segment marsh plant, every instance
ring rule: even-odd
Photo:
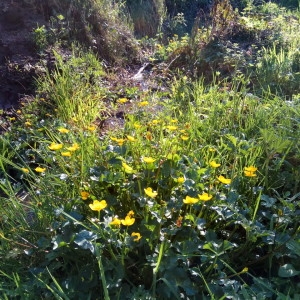
[[[176,73],[167,83],[167,88],[143,91],[135,86],[121,89],[122,95],[105,83],[109,77],[99,59],[90,51],[73,49],[68,59],[56,50],[56,66],[38,78],[35,98],[18,109],[10,120],[10,129],[0,137],[0,231],[1,245],[0,292],[3,299],[262,299],[295,299],[299,298],[300,252],[299,244],[300,154],[300,98],[295,84],[288,95],[283,94],[284,88],[274,88],[266,79],[280,75],[269,71],[280,54],[279,72],[297,72],[290,62],[295,60],[291,53],[275,47],[263,50],[256,69],[249,65],[249,72],[237,72],[226,78],[218,71],[212,72],[210,81],[203,77],[196,78]],[[124,127],[104,132],[100,128],[104,118],[120,111],[125,112]],[[156,55],[162,59],[177,47],[188,44],[188,37],[170,40],[168,48],[157,46]]]

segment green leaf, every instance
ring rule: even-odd
[[[297,275],[300,274],[300,271],[294,270],[296,269],[292,266],[294,265],[288,264],[286,264],[280,267],[278,272],[278,276],[286,278],[292,277]]]

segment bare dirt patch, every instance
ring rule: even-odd
[[[0,108],[5,110],[17,106],[21,98],[33,92],[33,78],[38,71],[36,66],[39,60],[39,56],[34,45],[32,32],[36,27],[46,23],[44,17],[35,10],[33,6],[20,0],[2,0],[0,4]]]

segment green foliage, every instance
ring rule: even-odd
[[[298,166],[286,166],[286,157],[299,149],[298,131],[292,120],[299,118],[299,103],[292,106],[278,98],[263,100],[245,92],[246,80],[241,77],[232,82],[231,92],[221,89],[227,82],[206,86],[203,81],[193,83],[187,78],[174,82],[171,95],[161,111],[150,116],[146,102],[138,102],[136,113],[129,114],[124,130],[99,141],[95,131],[61,121],[30,119],[32,125],[26,128],[18,127],[14,130],[15,139],[5,143],[7,151],[1,155],[4,176],[2,207],[18,192],[10,175],[13,171],[30,197],[22,218],[16,212],[23,203],[6,207],[7,217],[12,222],[1,225],[5,244],[2,254],[15,253],[9,264],[16,264],[20,271],[12,273],[5,266],[4,279],[1,289],[13,297],[26,293],[38,297],[53,297],[65,299],[86,299],[86,295],[92,299],[133,299],[137,297],[144,299],[179,297],[209,298],[236,297],[243,295],[268,298],[288,293],[292,296],[296,294],[299,268],[297,242],[299,238],[297,198],[299,194],[297,174]],[[93,207],[96,200],[104,201],[106,205],[94,212]],[[28,273],[23,273],[22,268],[29,261],[31,266]],[[16,226],[20,227],[22,219],[24,230],[10,233]],[[29,222],[29,210],[35,214]],[[40,174],[36,166],[44,168]],[[10,188],[5,190],[8,181]]]
[[[35,99],[20,109],[10,121],[10,130],[1,136],[0,173],[0,236],[1,240],[0,289],[3,298],[40,299],[283,299],[299,297],[300,252],[299,209],[300,185],[300,92],[293,78],[298,78],[299,67],[297,48],[300,42],[294,31],[298,25],[292,24],[289,31],[277,29],[289,19],[280,17],[283,11],[274,6],[267,7],[278,17],[274,21],[274,35],[268,40],[262,39],[262,33],[271,30],[265,18],[252,18],[251,13],[238,16],[226,2],[215,6],[215,16],[212,27],[196,29],[193,36],[173,37],[166,46],[154,39],[146,41],[154,48],[153,61],[171,59],[166,69],[183,64],[198,80],[182,72],[168,81],[167,92],[161,90],[141,92],[137,86],[122,86],[122,99],[118,99],[119,93],[105,88],[104,73],[101,63],[90,51],[78,50],[76,45],[68,57],[55,51],[56,66],[37,79],[37,94]],[[104,97],[114,111],[126,113],[124,128],[103,133],[99,125],[104,107]],[[225,40],[242,31],[248,39],[266,43],[248,60],[237,43]],[[95,3],[108,10],[112,3],[103,0]],[[42,46],[45,32],[39,28],[37,38]],[[73,12],[83,3],[74,1],[69,8]],[[286,89],[288,81],[281,80],[290,73],[290,92]],[[232,26],[222,33],[227,20]],[[184,65],[183,53],[190,62]],[[118,18],[115,9],[110,18]]]
[[[58,117],[64,122],[69,122],[75,119],[83,126],[89,126],[96,118],[100,110],[105,109],[102,100],[105,94],[104,88],[101,87],[101,81],[104,74],[103,68],[101,64],[93,53],[89,52],[84,53],[77,49],[78,55],[73,52],[72,58],[65,62],[62,56],[55,52],[54,53],[57,62],[54,72],[47,72],[45,77],[41,77],[37,83],[37,90],[42,95],[47,94],[48,98],[43,100],[56,111]]]

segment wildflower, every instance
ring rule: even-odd
[[[244,267],[241,272],[242,273],[247,273],[248,271],[248,267]]]
[[[244,170],[244,175],[247,177],[256,177],[257,176],[255,172],[245,171]]]
[[[150,163],[148,164],[155,162],[156,160],[151,157],[143,157],[143,161],[146,163]]]
[[[152,139],[152,135],[150,131],[147,131],[146,134],[146,136],[145,136],[147,140],[151,141]]]
[[[129,174],[134,173],[134,169],[124,162],[122,162],[122,167],[123,167],[125,172]]]
[[[134,224],[135,220],[135,218],[130,217],[132,216],[127,215],[124,220],[123,218],[121,221],[122,225],[126,226],[130,226]]]
[[[72,146],[67,148],[67,150],[73,152],[79,149],[80,148],[78,144],[77,143],[73,143],[73,145]]]
[[[92,210],[96,211],[100,211],[107,207],[107,202],[104,200],[98,201],[100,200],[94,200],[92,204],[89,204],[89,206]]]
[[[50,143],[52,144],[49,146],[48,147],[49,149],[54,151],[59,150],[63,147],[63,144]]]
[[[17,110],[16,112],[17,114],[21,114],[23,112],[21,110]]]
[[[209,148],[209,152],[214,152],[217,151],[213,148]]]
[[[29,121],[27,121],[23,124],[25,124],[25,126],[30,127],[28,126],[32,126],[32,125]]]
[[[190,123],[185,123],[185,125],[184,125],[186,129],[190,129],[191,126]]]
[[[95,131],[96,130],[96,126],[92,125],[90,126],[89,127],[88,125],[87,130],[91,131]]]
[[[64,128],[58,128],[58,131],[61,133],[67,133],[71,130]]]
[[[175,179],[176,182],[180,184],[182,184],[185,180],[185,178],[183,177],[177,177],[179,178]]]
[[[17,119],[15,117],[11,117],[10,116],[9,121],[15,121]]]
[[[145,188],[144,190],[147,196],[151,197],[149,198],[154,198],[158,195],[157,191],[153,191],[151,187],[147,187],[149,188]]]
[[[221,183],[226,184],[230,184],[231,183],[231,179],[227,179],[223,176],[221,175],[217,178]]]
[[[142,125],[141,125],[137,122],[136,122],[132,125],[137,129],[138,129],[142,127]]]
[[[221,164],[215,162],[217,161],[214,160],[210,162],[209,165],[213,168],[218,168]]]
[[[186,204],[194,204],[200,201],[199,200],[198,198],[194,198],[189,196],[185,196],[187,197],[182,201]]]
[[[149,103],[148,101],[142,101],[138,103],[138,106],[141,107],[147,106]]]
[[[179,121],[177,119],[173,119],[172,118],[171,123],[177,123]]]
[[[74,122],[78,122],[78,119],[76,117],[72,117],[72,119]]]
[[[90,194],[90,193],[86,191],[82,191],[80,192],[82,200],[87,200]]]
[[[41,173],[45,172],[46,170],[46,168],[36,167],[35,170],[36,172]]]
[[[61,152],[61,155],[65,157],[71,157],[71,155],[72,155],[70,151],[64,151],[66,152]]]
[[[171,131],[173,131],[177,130],[178,127],[173,125],[170,125],[166,126],[167,129]]]
[[[180,215],[176,221],[176,225],[177,227],[181,227],[182,225],[182,223],[183,217],[181,216]]]
[[[143,237],[139,234],[141,233],[136,232],[132,232],[131,236],[136,238],[133,239],[133,241],[137,242]]]
[[[112,221],[111,220],[110,225],[114,226],[118,226],[118,228],[121,224],[121,220],[117,218],[119,217],[114,217]]]
[[[117,100],[118,103],[123,104],[129,101],[128,100],[127,98],[121,98]]]
[[[252,172],[256,172],[257,170],[257,168],[253,166],[248,166],[250,167],[245,167],[244,170],[247,171]]]
[[[29,173],[29,170],[26,168],[21,168],[21,170],[25,173]]]
[[[127,216],[132,217],[134,216],[134,212],[135,211],[131,210],[127,213]]]
[[[189,136],[185,135],[181,135],[180,137],[183,141],[187,141],[189,138]]]
[[[209,195],[208,193],[202,193],[201,195],[199,194],[198,196],[201,201],[207,201],[211,200],[212,196],[213,195]]]
[[[113,137],[111,137],[111,141],[112,140],[118,143],[119,146],[122,146],[125,141],[124,139],[120,138],[120,139]]]
[[[156,125],[160,123],[160,121],[155,119],[151,121],[150,124],[151,125]]]
[[[132,142],[136,141],[135,140],[135,138],[133,136],[127,135],[127,140],[131,141]]]
[[[255,177],[257,176],[255,172],[257,171],[257,168],[253,166],[248,166],[250,167],[245,167],[244,170],[244,175],[247,177]]]

